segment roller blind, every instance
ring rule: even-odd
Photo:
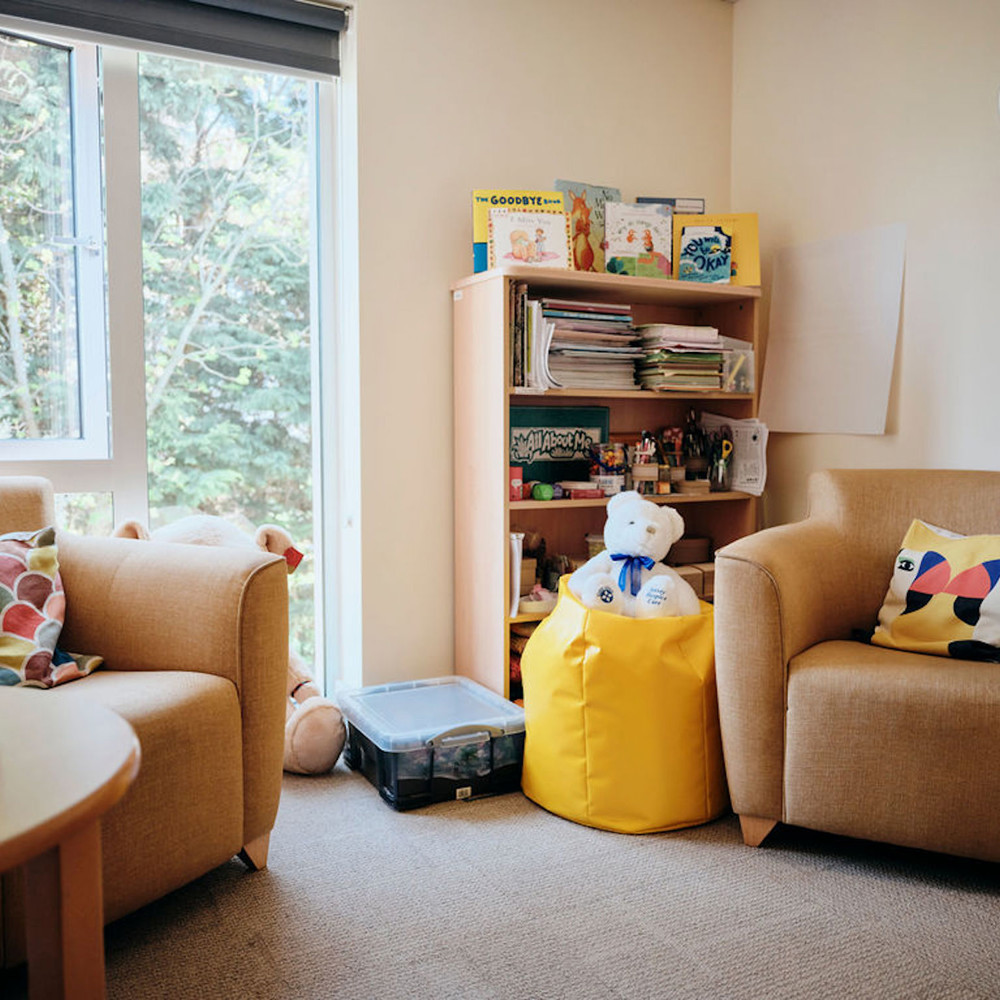
[[[137,42],[152,42],[179,48],[249,59],[275,65],[335,75],[339,74],[339,36],[347,21],[343,9],[304,0],[82,0],[0,0],[0,13],[67,27],[94,31]]]

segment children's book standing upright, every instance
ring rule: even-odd
[[[643,196],[638,196],[635,200],[637,204],[660,204],[669,207],[673,214],[703,214],[705,210],[705,201],[701,198],[690,198]]]
[[[563,196],[561,191],[508,190],[481,189],[473,191],[473,257],[474,273],[485,271],[488,265],[488,246],[489,210],[496,208],[505,208],[511,210],[562,214],[563,210]]]
[[[646,277],[669,278],[671,273],[672,239],[671,212],[666,206],[653,204],[633,205],[608,201],[605,206],[606,272]]]
[[[574,270],[604,272],[605,268],[605,203],[609,201],[617,202],[621,200],[620,190],[614,188],[564,180],[556,180],[554,185],[557,190],[564,193],[564,211],[570,216],[570,226],[573,265]]]
[[[489,268],[505,265],[525,265],[564,268],[570,268],[569,230],[566,213],[528,212],[510,211],[506,209],[491,209],[489,213],[488,258]]]
[[[682,230],[678,260],[678,279],[706,283],[729,283],[731,263],[731,237],[719,226],[707,226],[685,225]]]
[[[674,213],[674,257],[678,259],[679,244],[683,229],[688,226],[704,226],[721,227],[731,238],[731,284],[745,286],[759,286],[761,281],[758,224],[758,213],[742,213],[687,215]]]

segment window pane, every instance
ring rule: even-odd
[[[311,553],[313,537],[311,455],[309,144],[312,84],[290,77],[145,54],[139,57],[148,454],[151,528],[195,511],[221,515],[249,529],[271,521],[287,529],[299,549]],[[293,641],[306,658],[313,656],[313,561],[307,558],[290,578]]]
[[[99,536],[111,536],[113,529],[113,500],[111,492],[94,492],[90,493],[57,493],[54,497],[56,516],[56,524],[59,529],[79,534]]]
[[[0,34],[0,390],[0,439],[59,439],[80,437],[80,402],[76,299],[70,63],[70,53],[62,48]]]

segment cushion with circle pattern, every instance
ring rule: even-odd
[[[65,596],[60,575],[54,527],[47,527],[36,531],[0,534],[0,686],[30,686],[47,688],[84,676],[102,663],[101,657],[68,654],[57,647],[65,616]]]

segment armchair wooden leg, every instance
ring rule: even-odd
[[[267,865],[267,859],[270,835],[270,831],[244,845],[238,856],[252,871],[263,870]]]
[[[743,838],[745,844],[752,847],[758,847],[775,827],[779,821],[773,819],[740,814],[739,819]]]

